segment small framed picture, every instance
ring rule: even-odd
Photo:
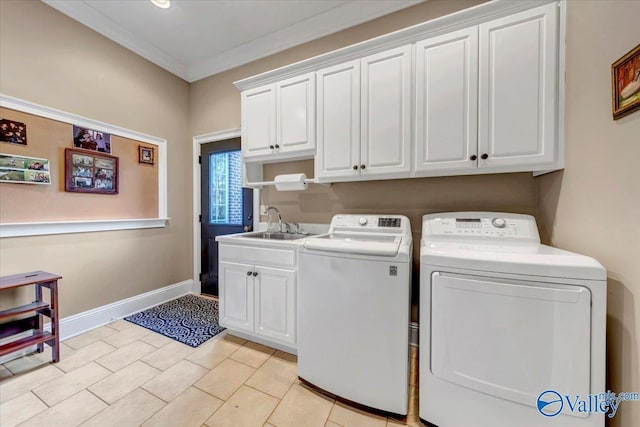
[[[139,163],[149,164],[153,165],[154,163],[154,148],[145,146],[139,145]]]
[[[640,43],[621,58],[612,64],[612,100],[613,118],[616,120],[640,109]]]
[[[81,127],[73,125],[73,144],[75,148],[77,148],[105,153],[111,153],[111,143],[110,134],[105,132]]]
[[[65,151],[65,190],[69,192],[99,193],[104,194],[118,194],[118,158],[110,155],[92,151],[67,148]]]
[[[5,142],[15,144],[23,145],[27,145],[26,124],[20,122],[4,119],[0,119],[0,142]]]

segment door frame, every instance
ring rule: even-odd
[[[194,291],[197,295],[201,293],[201,283],[199,275],[201,268],[201,257],[198,255],[201,249],[201,230],[199,216],[201,213],[201,165],[199,161],[201,146],[203,144],[237,138],[241,137],[241,128],[237,128],[195,136],[192,138],[193,142],[192,158],[193,164],[193,266],[193,273]],[[253,189],[253,226],[256,231],[259,221],[259,209],[260,193],[258,189]]]

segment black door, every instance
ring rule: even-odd
[[[201,145],[201,208],[202,212],[201,227],[201,273],[202,292],[209,295],[218,296],[218,244],[215,240],[216,236],[250,231],[253,221],[253,190],[242,187],[242,157],[240,149],[240,138],[210,143]]]

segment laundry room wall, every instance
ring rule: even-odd
[[[330,187],[311,185],[309,190],[302,192],[278,192],[272,187],[265,188],[261,193],[261,204],[276,206],[282,213],[284,221],[304,223],[328,223],[335,213],[358,213],[363,212],[404,214],[410,218],[417,248],[421,229],[421,216],[428,213],[445,211],[490,210],[534,214],[536,210],[534,178],[529,173],[515,174],[485,175],[343,183],[337,183]],[[240,92],[232,85],[235,81],[381,35],[477,5],[483,1],[455,0],[432,0],[339,32],[194,83],[190,87],[190,107],[191,129],[194,135],[240,127]],[[264,167],[264,177],[267,181],[278,174],[304,172],[310,177],[314,176],[313,160],[270,164]]]
[[[608,269],[607,359],[608,387],[615,392],[640,392],[640,166],[640,111],[616,121],[612,120],[611,101],[611,64],[640,43],[640,1],[569,1],[567,27],[565,137],[566,160],[565,169],[536,179],[540,224],[546,240],[555,246],[594,257]],[[623,402],[609,426],[640,426],[640,402]]]
[[[183,191],[191,186],[191,141],[188,125],[188,83],[39,1],[4,1],[0,2],[0,93],[166,139],[168,150],[168,204],[170,221],[166,228],[155,229],[8,238],[0,239],[0,276],[38,270],[50,271],[64,276],[60,283],[60,313],[63,318],[192,278],[191,239],[191,191]],[[47,205],[37,204],[27,196],[7,198],[3,189],[17,184],[1,183],[0,188],[0,203],[32,204],[32,210],[47,209]],[[14,300],[34,298],[31,294],[1,295],[0,304],[12,305]],[[110,195],[85,194],[93,200],[97,218],[100,214],[100,201]],[[135,181],[121,180],[120,187],[138,185]],[[59,177],[65,172],[59,168],[51,172]],[[73,145],[70,133],[69,146]]]

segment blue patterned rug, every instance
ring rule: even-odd
[[[219,314],[219,303],[215,300],[194,295],[187,295],[126,317],[125,320],[161,334],[192,347],[196,347],[224,330],[218,323]]]

